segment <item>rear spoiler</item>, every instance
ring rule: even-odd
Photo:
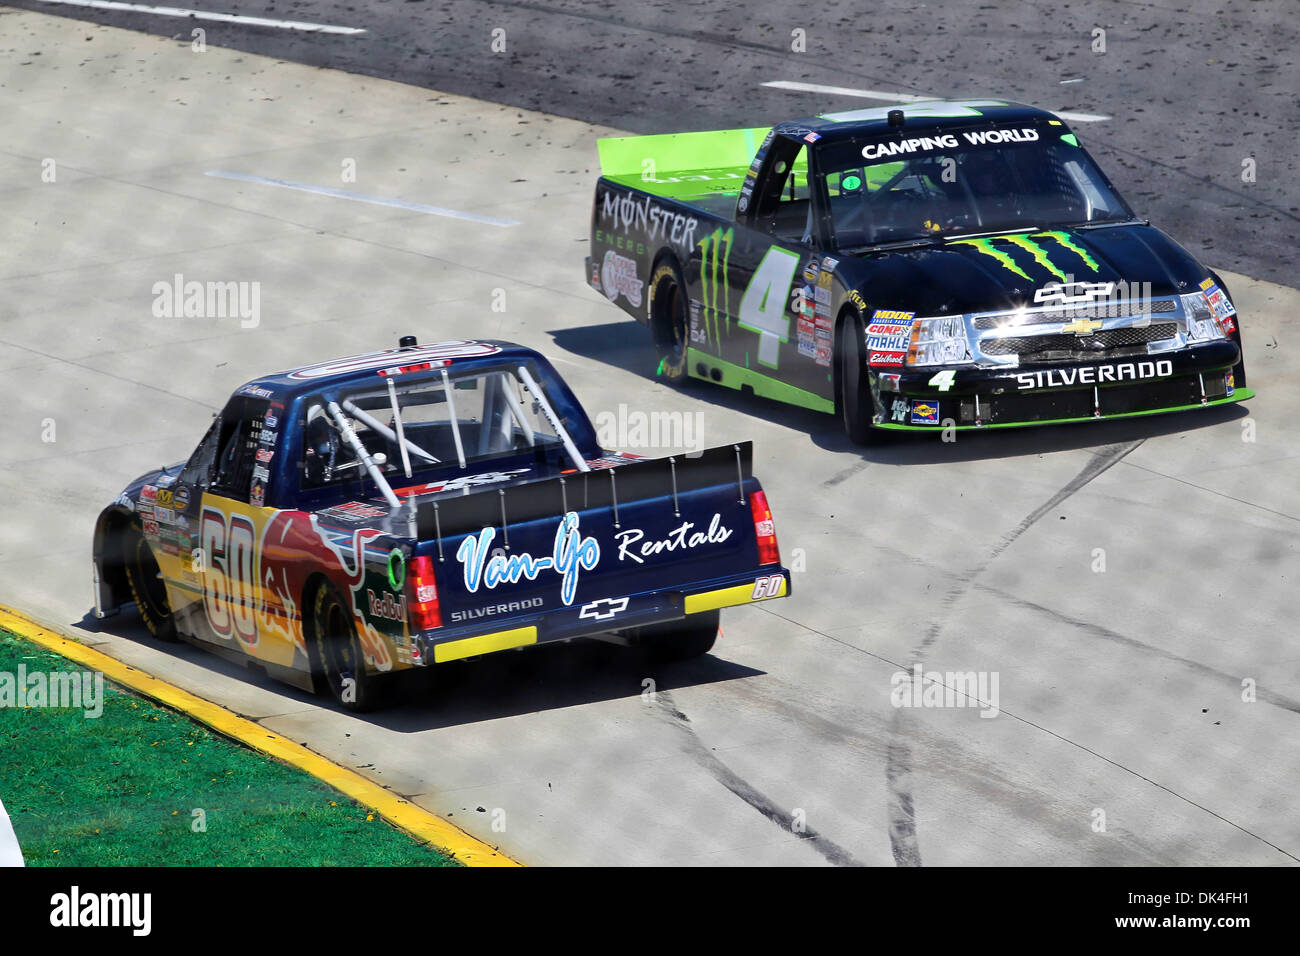
[[[645,460],[616,467],[572,474],[505,488],[488,489],[449,499],[418,502],[416,518],[418,537],[423,541],[436,540],[442,558],[442,539],[479,531],[488,527],[500,527],[507,543],[510,525],[594,509],[611,509],[615,529],[619,528],[619,504],[664,496],[677,516],[679,494],[730,484],[734,487],[738,504],[745,505],[744,482],[752,477],[752,442],[743,442],[675,456]]]
[[[597,140],[602,175],[616,183],[664,197],[682,199],[720,191],[738,192],[758,148],[769,132],[768,128],[741,129],[604,138]]]

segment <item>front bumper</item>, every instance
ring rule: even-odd
[[[492,652],[619,631],[680,620],[692,614],[788,596],[791,592],[790,572],[778,564],[773,564],[675,590],[657,590],[622,596],[601,598],[581,605],[543,611],[474,627],[445,627],[412,635],[412,663],[418,666],[484,655]]]
[[[1037,365],[1002,368],[956,367],[950,381],[933,384],[941,368],[905,369],[891,375],[888,370],[871,369],[876,427],[913,431],[940,428],[1005,427],[1096,420],[1202,408],[1253,398],[1254,392],[1232,382],[1232,369],[1240,360],[1240,350],[1234,341],[1226,340],[1170,352],[1064,365]]]

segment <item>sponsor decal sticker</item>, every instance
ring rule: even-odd
[[[820,265],[817,259],[811,259],[805,266],[803,272],[804,279],[809,283],[815,283],[820,273]]]
[[[939,424],[939,407],[937,403],[921,400],[913,400],[911,406],[911,424]]]
[[[636,198],[629,194],[621,195],[612,190],[606,190],[602,196],[601,219],[612,221],[615,227],[626,230],[637,229],[645,233],[652,242],[666,239],[676,246],[689,249],[694,246],[699,219],[663,208],[652,196]],[[606,274],[602,279],[607,285],[610,279]]]
[[[867,345],[870,365],[895,366],[903,365],[910,342],[915,313],[892,310],[876,310],[867,328]]]
[[[1228,371],[1225,375],[1226,398],[1234,395],[1235,391],[1234,373]]]
[[[388,513],[386,509],[363,502],[348,502],[320,511],[320,516],[350,519],[368,519],[382,517]]]
[[[620,294],[626,297],[630,304],[640,308],[642,301],[643,283],[637,278],[636,263],[634,259],[620,255],[613,250],[607,250],[603,260],[602,270],[604,295],[612,302],[616,301]]]
[[[183,511],[187,508],[190,501],[190,490],[187,486],[181,485],[175,489],[173,497],[173,507],[179,511]]]

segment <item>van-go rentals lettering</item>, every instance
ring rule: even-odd
[[[924,152],[939,149],[953,149],[962,145],[954,134],[943,134],[932,137],[919,137],[891,142],[865,145],[861,151],[864,158],[873,159],[905,153]],[[961,136],[971,145],[975,146],[1036,142],[1039,138],[1038,132],[1031,128],[962,132]]]
[[[50,924],[54,927],[129,927],[137,937],[150,935],[151,929],[151,914],[152,898],[150,893],[82,893],[77,885],[73,885],[69,893],[56,893],[51,898]]]
[[[1122,363],[1107,365],[1017,373],[1018,388],[1022,390],[1080,385],[1089,385],[1130,380],[1134,381],[1153,378],[1167,377],[1173,374],[1172,360],[1160,360],[1152,362]]]

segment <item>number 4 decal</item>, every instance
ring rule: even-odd
[[[788,340],[789,317],[786,311],[794,276],[801,258],[795,253],[778,247],[771,247],[766,252],[745,291],[739,306],[739,326],[759,333],[758,361],[773,368],[778,366],[779,344]]]
[[[955,381],[955,370],[946,369],[937,373],[929,380],[928,384],[932,387],[937,387],[939,391],[945,392],[951,389]]]

